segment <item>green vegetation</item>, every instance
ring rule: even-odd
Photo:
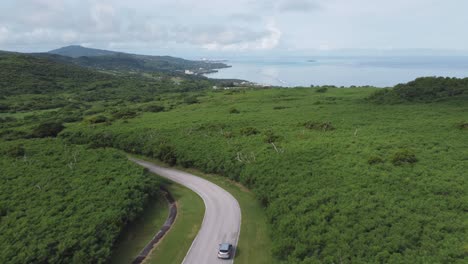
[[[409,101],[424,102],[428,102],[442,100],[453,97],[457,97],[466,100],[468,97],[468,78],[460,79],[456,78],[432,77],[423,77],[405,84],[401,84],[397,85],[393,88],[380,90],[376,92],[368,98],[372,101],[382,103],[395,103]]]
[[[213,173],[241,183],[251,189],[265,211],[270,229],[273,257],[285,263],[463,263],[468,253],[466,245],[467,223],[464,217],[468,208],[466,174],[468,166],[467,79],[423,78],[385,90],[368,87],[340,89],[329,86],[310,89],[277,89],[211,90],[214,82],[206,79],[188,79],[161,73],[148,74],[104,73],[24,55],[1,53],[0,58],[0,189],[0,261],[12,263],[39,262],[106,262],[116,239],[125,225],[139,214],[150,196],[157,190],[157,181],[126,161],[124,156],[113,148],[161,160],[171,165],[197,168],[207,173]],[[239,259],[252,256],[244,249],[247,239],[269,233],[263,231],[251,236],[242,229]],[[180,248],[180,238],[190,233],[185,229],[170,242]],[[178,250],[177,254],[184,256],[186,251]],[[190,246],[189,238],[183,241]]]
[[[81,146],[70,146],[57,139],[47,139],[43,140],[29,140],[0,143],[0,226],[0,263],[102,263],[109,258],[113,244],[123,227],[141,213],[149,197],[155,194],[158,184],[156,177],[128,161],[125,155],[118,151],[109,149],[89,150]]]
[[[161,192],[161,194],[148,201],[148,202],[143,211],[136,219],[129,223],[121,233],[113,250],[109,263],[116,264],[120,263],[125,264],[131,263],[164,224],[168,216],[169,211],[167,202]]]
[[[391,105],[378,105],[364,100],[378,90],[370,88],[338,89],[329,87],[326,94],[317,93],[312,89],[282,89],[248,90],[243,93],[219,92],[206,92],[204,96],[198,96],[200,103],[193,105],[181,105],[173,110],[161,113],[144,113],[126,123],[115,123],[110,126],[98,126],[91,128],[83,124],[70,125],[60,136],[74,143],[100,142],[107,141],[106,146],[118,148],[151,157],[162,158],[170,163],[186,167],[197,167],[205,172],[219,174],[240,182],[252,189],[264,207],[271,225],[274,256],[288,263],[338,262],[462,262],[466,253],[464,246],[467,226],[462,216],[468,205],[466,199],[467,137],[466,130],[457,128],[457,124],[466,121],[467,104],[457,99],[424,104],[410,103]],[[242,112],[234,115],[228,112],[234,106]],[[268,140],[268,133],[278,136]],[[274,109],[279,104],[283,109]]]
[[[178,184],[165,180],[164,181],[164,185],[173,196],[177,202],[178,210],[178,214],[174,223],[170,230],[153,250],[146,263],[158,263],[177,264],[182,262],[201,226],[205,208],[202,200],[197,194]]]
[[[68,63],[100,70],[125,71],[157,72],[176,73],[182,73],[186,70],[190,70],[198,74],[201,73],[213,72],[213,70],[228,67],[226,64],[220,63],[200,61],[194,61],[168,56],[154,56],[140,55],[117,52],[87,48],[79,46],[69,46],[48,52],[56,55],[42,54],[36,54],[36,56],[40,56],[55,60],[59,62]]]
[[[239,203],[242,212],[241,235],[240,233],[239,243],[236,254],[235,262],[240,264],[244,263],[269,264],[277,263],[277,261],[273,256],[271,251],[272,245],[268,228],[266,215],[260,202],[256,201],[255,195],[243,186],[227,178],[217,175],[207,174],[195,169],[190,168],[176,167],[178,169],[183,170],[208,180],[220,186],[232,194]],[[175,261],[171,262],[169,256],[175,253],[171,253],[164,260],[159,262],[155,261],[150,263],[181,263],[182,258]],[[166,165],[156,160],[139,157],[162,166]],[[184,195],[190,195],[185,198],[181,195],[180,198],[189,200],[192,193],[183,192]],[[202,218],[193,220],[193,223],[200,222]],[[156,256],[164,252],[158,250]],[[187,221],[181,221],[181,224],[188,224]]]

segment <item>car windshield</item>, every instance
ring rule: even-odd
[[[219,250],[220,252],[225,253],[229,251],[229,244],[221,244]]]

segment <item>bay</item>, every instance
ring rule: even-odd
[[[207,74],[208,78],[223,79],[239,79],[254,82],[259,84],[290,87],[299,86],[321,85],[350,86],[354,85],[359,86],[391,87],[399,83],[405,83],[419,77],[432,76],[455,77],[468,77],[468,56],[413,56],[391,57],[387,56],[373,57],[360,56],[346,57],[333,57],[318,56],[314,57],[279,57],[275,58],[263,57],[250,57],[230,58],[226,63],[232,67],[224,69],[220,69],[217,73]]]

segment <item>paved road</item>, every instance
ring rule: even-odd
[[[228,242],[232,244],[236,247],[240,231],[241,213],[239,205],[236,199],[229,193],[220,187],[206,180],[188,173],[168,168],[164,168],[148,162],[134,159],[131,160],[147,168],[151,171],[159,175],[181,184],[197,193],[203,199],[205,206],[205,214],[201,228],[186,256],[183,263],[188,264],[219,264],[233,263],[233,260],[222,260],[217,258],[218,243]]]

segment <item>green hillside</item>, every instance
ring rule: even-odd
[[[0,57],[0,183],[0,263],[82,263],[84,259],[100,264],[107,260],[115,240],[123,226],[141,211],[147,196],[153,193],[158,184],[151,177],[126,161],[120,150],[159,159],[169,164],[196,168],[230,178],[249,187],[263,205],[268,216],[274,255],[284,263],[464,263],[467,255],[467,231],[468,111],[466,79],[424,78],[386,90],[362,87],[342,89],[327,87],[284,89],[247,89],[212,90],[213,82],[207,79],[186,79],[163,74],[109,74],[41,58],[18,54],[2,53]]]
[[[128,161],[125,155],[115,150],[89,150],[84,147],[66,145],[61,140],[47,139],[9,142],[0,142],[0,248],[0,263],[101,263],[109,257],[114,243],[124,225],[140,214],[149,196],[157,193],[158,183],[154,176]]]
[[[162,72],[178,74],[184,74],[185,70],[189,70],[197,74],[212,72],[218,69],[229,67],[226,64],[220,63],[200,61],[194,61],[168,56],[153,56],[132,54],[87,48],[79,46],[70,46],[47,52],[50,54],[55,54],[71,58],[63,58],[55,56],[49,56],[49,57],[60,61],[101,70],[124,71],[153,72]],[[37,54],[41,56],[47,56],[47,54]]]
[[[0,112],[11,112],[52,109],[68,106],[68,109],[83,107],[90,107],[97,101],[121,100],[131,102],[143,101],[148,102],[157,100],[158,94],[170,92],[181,92],[194,91],[210,87],[214,84],[205,78],[175,78],[170,75],[162,73],[149,74],[144,76],[124,73],[116,74],[98,72],[98,71],[64,63],[49,58],[13,53],[0,53]]]
[[[70,125],[60,136],[74,143],[88,143],[101,147],[112,147],[160,159],[170,164],[199,168],[207,172],[220,174],[242,183],[251,188],[264,205],[270,221],[275,256],[287,263],[463,263],[467,253],[466,244],[467,225],[464,215],[467,209],[468,132],[465,127],[468,117],[468,105],[465,100],[449,100],[427,104],[413,103],[383,105],[367,102],[366,98],[380,90],[371,88],[344,89],[281,89],[208,92],[199,98],[200,104],[179,107],[169,112],[153,114],[145,113],[135,119],[91,128],[85,124]]]

